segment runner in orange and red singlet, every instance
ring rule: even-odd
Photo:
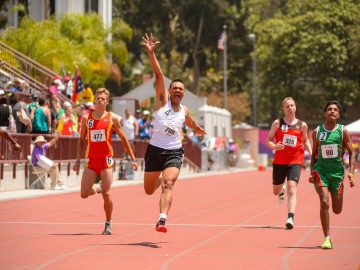
[[[287,177],[288,213],[288,218],[286,224],[286,229],[292,229],[294,226],[294,216],[296,205],[296,197],[297,185],[300,178],[301,169],[304,163],[304,145],[311,155],[312,151],[311,146],[307,136],[308,128],[306,123],[297,119],[295,115],[296,111],[296,105],[294,99],[290,97],[286,97],[283,101],[283,110],[285,114],[285,118],[277,119],[273,122],[267,138],[267,144],[269,148],[275,151],[275,154],[273,162],[273,194],[279,196],[280,202],[284,200],[286,187],[285,180]]]
[[[97,193],[102,193],[104,201],[104,207],[106,218],[105,227],[102,234],[111,234],[112,225],[111,221],[113,205],[110,193],[110,189],[112,182],[113,164],[112,134],[114,130],[120,138],[124,148],[131,155],[133,169],[137,169],[137,165],[133,151],[120,126],[120,117],[114,113],[106,111],[106,107],[109,101],[109,91],[104,88],[98,88],[95,94],[95,111],[82,118],[80,136],[77,148],[77,161],[73,169],[78,172],[80,168],[80,159],[86,139],[87,143],[86,157],[89,159],[85,166],[81,182],[81,197],[86,198]],[[99,174],[102,182],[98,185],[93,185]]]

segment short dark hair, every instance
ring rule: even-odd
[[[325,106],[324,111],[325,113],[327,110],[327,109],[329,106],[334,104],[335,105],[338,107],[339,111],[341,111],[341,106],[339,102],[335,100],[331,100],[333,101],[328,101]]]
[[[178,82],[182,83],[185,87],[185,85],[184,82],[180,79],[176,79],[172,81],[171,82],[169,88],[170,89],[171,88],[173,83]]]

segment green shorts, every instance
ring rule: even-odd
[[[312,174],[315,178],[314,183],[314,185],[317,192],[319,188],[324,187],[328,187],[329,191],[333,194],[335,194],[342,195],[344,186],[343,183],[345,171],[342,165],[338,166],[334,166],[328,167],[326,168],[316,163],[313,168]]]

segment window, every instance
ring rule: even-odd
[[[99,4],[98,0],[85,0],[85,12],[87,13],[94,12],[98,12],[99,10]]]

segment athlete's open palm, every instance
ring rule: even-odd
[[[151,32],[149,36],[146,32],[142,38],[143,42],[141,43],[148,51],[149,52],[155,51],[153,50],[161,43],[158,41],[154,42],[153,39],[152,33]]]

